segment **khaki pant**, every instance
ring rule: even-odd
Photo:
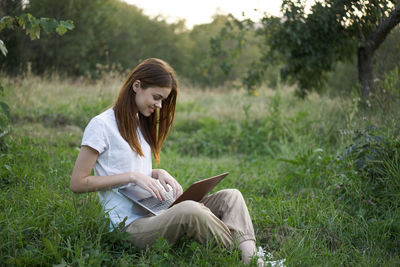
[[[155,243],[159,237],[163,237],[173,243],[183,236],[191,237],[203,244],[213,238],[219,244],[231,249],[235,243],[239,244],[244,241],[249,240],[255,240],[254,230],[248,210],[242,195],[237,189],[226,189],[217,192],[203,199],[199,202],[191,201],[184,201],[164,211],[160,215],[141,218],[128,225],[125,229],[131,236],[131,241],[135,247],[144,248]]]

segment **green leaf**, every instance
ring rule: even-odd
[[[67,28],[61,25],[61,24],[56,28],[56,32],[61,36],[63,35],[67,32]]]
[[[39,39],[40,37],[40,29],[41,31],[40,25],[40,21],[28,13],[27,16],[27,20],[25,24],[24,23],[26,34],[28,34],[29,35],[31,40]]]
[[[0,102],[0,106],[4,113],[7,117],[8,118],[10,117],[9,108],[9,106],[4,102]]]
[[[67,29],[70,30],[74,29],[75,25],[74,27],[73,21],[69,20],[65,21],[60,21],[60,25],[61,25]]]
[[[26,34],[28,34],[29,35],[31,40],[40,39],[40,28],[38,24],[37,25],[27,24],[28,25],[26,29]]]
[[[8,51],[3,41],[1,39],[0,41],[0,49],[3,55],[6,56],[8,52]]]
[[[14,20],[15,19],[9,16],[5,16],[0,19],[0,31],[7,27],[7,28],[11,28]]]
[[[58,24],[56,20],[54,19],[44,18],[40,18],[40,26],[46,31],[44,32],[50,33],[57,28]]]
[[[16,16],[15,18],[17,21],[19,26],[24,29],[24,26],[27,21],[27,14],[23,14],[19,16]]]

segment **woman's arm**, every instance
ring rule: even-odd
[[[133,178],[131,173],[124,173],[116,175],[108,176],[91,176],[91,172],[94,166],[99,154],[96,150],[90,147],[86,146],[82,146],[79,154],[76,161],[72,174],[70,183],[70,187],[73,192],[80,192],[78,193],[97,191],[111,188],[131,182],[133,182]]]
[[[82,146],[74,167],[71,178],[70,185],[71,191],[79,193],[90,192],[108,189],[132,182],[142,187],[151,193],[155,197],[161,200],[166,200],[161,185],[153,178],[143,174],[135,172],[129,172],[107,176],[91,176],[91,172],[98,157],[98,152],[93,148],[86,146]]]

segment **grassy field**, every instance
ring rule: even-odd
[[[286,258],[286,266],[400,266],[400,111],[398,102],[377,103],[361,108],[357,98],[330,98],[313,94],[304,100],[294,98],[292,88],[262,89],[257,97],[247,95],[244,91],[221,88],[217,90],[203,91],[182,84],[174,127],[164,146],[159,167],[168,170],[185,188],[196,179],[227,171],[231,173],[216,189],[235,187],[240,189],[246,200],[253,219],[258,244],[273,254],[274,259]],[[108,231],[108,223],[103,215],[95,193],[74,195],[69,189],[70,175],[78,152],[83,130],[90,119],[110,106],[122,83],[119,79],[110,77],[96,83],[80,80],[71,80],[54,77],[46,79],[35,77],[22,77],[18,79],[4,78],[5,98],[11,109],[11,132],[9,136],[7,152],[0,152],[0,241],[0,265],[43,266],[241,266],[239,255],[236,251],[227,252],[211,245],[203,246],[189,239],[182,239],[178,244],[172,245],[161,239],[154,247],[143,252],[131,247],[125,234]]]

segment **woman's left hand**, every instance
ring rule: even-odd
[[[155,169],[154,168],[152,177],[158,179],[161,184],[168,193],[170,189],[169,188],[167,185],[169,185],[171,186],[173,191],[174,197],[176,199],[181,195],[183,191],[181,185],[177,182],[175,178],[171,176],[168,172],[162,169]]]

